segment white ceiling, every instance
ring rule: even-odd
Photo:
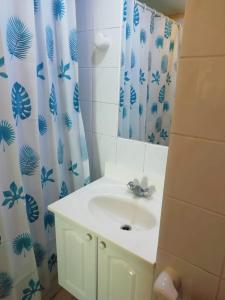
[[[170,15],[184,13],[186,0],[141,0],[141,2],[143,2],[150,6],[152,8],[158,11],[164,13],[162,14]]]

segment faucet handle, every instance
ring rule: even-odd
[[[127,185],[130,190],[137,196],[139,197],[143,197],[150,198],[155,191],[155,186],[151,185],[151,186],[145,188],[141,186],[138,182],[138,181],[133,180],[135,181],[129,181]]]
[[[146,196],[147,195],[151,196],[156,190],[155,186],[153,185],[150,186],[145,189]]]
[[[132,191],[133,191],[136,185],[135,184],[133,181],[129,181],[131,182],[128,182],[127,187]]]

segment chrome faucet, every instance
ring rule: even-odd
[[[141,184],[135,179],[134,181],[130,181],[127,185],[130,191],[131,190],[135,196],[141,197],[150,198],[152,195],[156,190],[155,186],[151,185],[151,186],[145,188],[141,186]]]

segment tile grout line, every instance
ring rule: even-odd
[[[218,299],[221,285],[223,278],[223,272],[225,265],[225,252],[224,250],[224,255],[223,262],[221,268],[221,276],[219,278],[218,287],[217,288],[216,299]]]
[[[111,67],[105,66],[106,67],[102,66],[96,66],[90,65],[92,66],[80,66],[77,68],[82,69],[111,69],[115,70],[115,69],[117,70],[121,68],[117,66],[109,66]]]
[[[96,100],[98,101],[95,100],[93,100],[89,102],[99,103],[102,103],[112,105],[119,107],[119,103],[112,103],[101,101]]]
[[[201,267],[195,264],[184,258],[177,255],[171,251],[170,251],[166,249],[161,246],[159,246],[158,249],[163,251],[164,252],[169,253],[167,254],[171,255],[176,258],[183,261],[188,264],[196,268],[213,276],[217,278],[220,278],[220,276]]]
[[[120,29],[121,27],[121,25],[117,26],[107,27],[100,27],[94,28],[94,27],[89,29],[85,29],[79,30],[78,28],[77,33],[91,32],[102,31],[116,29]]]
[[[177,198],[171,195],[165,191],[164,192],[164,197],[162,198],[167,197],[172,199],[173,200],[177,200],[175,201],[181,202],[187,205],[188,206],[194,207],[199,209],[205,212],[213,214],[218,217],[220,217],[225,218],[225,215],[221,213],[205,208],[202,207],[198,205],[191,203],[179,198]]]
[[[197,136],[193,136],[185,134],[179,133],[172,131],[171,130],[171,135],[179,136],[182,137],[191,139],[195,139],[196,141],[196,139],[207,142],[222,144],[225,144],[225,141],[219,140],[215,140],[207,138]]]
[[[225,54],[221,54],[215,55],[211,54],[213,55],[205,55],[197,56],[199,55],[187,56],[181,56],[180,58],[181,60],[194,59],[200,59],[215,58],[225,58]]]
[[[147,143],[144,142],[144,157],[143,162],[142,171],[144,174],[145,163],[147,155]]]
[[[114,138],[112,139],[117,139],[117,138],[116,134],[115,136],[110,135],[97,132],[93,131],[92,133],[93,135],[97,135],[105,137]]]

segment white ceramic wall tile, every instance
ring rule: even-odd
[[[81,108],[81,112],[83,120],[85,131],[85,132],[87,131],[91,131],[92,127],[92,102],[90,101],[81,101],[80,104]]]
[[[92,67],[92,63],[93,45],[93,31],[81,31],[80,33],[79,31],[77,35],[78,39],[78,53],[79,67],[83,68],[84,67]]]
[[[164,146],[157,145],[151,144],[146,144],[146,150],[144,166],[144,172],[147,173],[153,173],[165,177],[167,159],[168,151],[168,147]]]
[[[143,171],[145,152],[146,148],[146,144],[142,142],[131,140],[121,138],[117,138],[117,147],[116,160],[116,164],[126,167],[139,172]]]
[[[106,162],[108,161],[115,162],[116,156],[116,138],[114,137],[106,136],[97,134],[93,134],[93,179],[96,179],[104,175],[105,163]]]
[[[93,12],[94,10],[93,1],[87,0],[76,0],[76,8],[77,26],[77,31],[81,31],[90,30],[93,28]]]
[[[114,67],[118,68],[120,66],[121,42],[121,32],[120,28],[114,28],[110,29],[106,29],[100,30],[94,32],[94,39],[96,34],[101,33],[105,36],[109,38],[111,42],[111,44],[109,48],[105,50],[101,50],[93,47],[93,65],[96,67],[109,67]]]
[[[145,178],[146,176],[147,175],[142,172],[131,169],[128,168],[120,165],[118,165],[114,162],[106,162],[105,165],[105,170],[104,174],[105,176],[116,180],[121,182],[122,183],[126,184],[132,179],[130,178],[134,179],[134,178],[140,181],[142,181],[144,176]]]
[[[121,0],[92,0],[94,8],[93,13],[93,27],[96,29],[110,28],[114,27],[118,27],[121,25],[122,19],[122,11],[123,1]]]
[[[92,68],[79,68],[79,97],[80,101],[92,101]]]
[[[110,103],[118,104],[119,102],[119,97],[120,75],[120,69],[118,68],[93,68],[93,101],[96,101]]]
[[[94,178],[104,175],[104,167],[105,161],[116,160],[119,165],[131,168],[136,171],[143,171],[143,167],[146,173],[153,172],[164,175],[167,155],[167,148],[158,146],[150,145],[136,141],[117,138],[118,122],[118,107],[120,74],[121,30],[120,30],[122,15],[122,0],[76,0],[78,16],[77,14],[78,32],[78,41],[81,51],[79,51],[79,72],[80,92],[81,108],[86,134],[90,160],[92,162],[91,166],[91,172]],[[107,52],[101,51],[94,48],[94,34],[100,32],[111,39],[111,45]],[[118,149],[116,157],[116,139]],[[91,133],[93,124],[93,130],[96,134]]]
[[[113,136],[117,136],[118,120],[118,105],[99,102],[93,102],[93,132],[106,135]]]

